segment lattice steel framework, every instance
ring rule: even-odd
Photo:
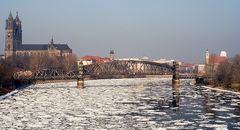
[[[77,79],[78,72],[77,71],[73,71],[65,72],[61,70],[55,69],[44,69],[42,70],[37,71],[31,76],[24,76],[16,74],[14,74],[14,79],[23,80],[58,80],[73,79]]]
[[[117,60],[115,61],[103,63],[99,63],[83,66],[83,76],[107,77],[111,77],[113,75],[126,75],[124,76],[133,75],[172,75],[173,73],[173,67],[167,64],[162,64],[153,62],[145,61],[137,61],[131,60],[121,61]],[[79,78],[79,71],[77,70],[67,72],[61,71],[63,70],[51,69],[42,69],[44,70],[35,71],[31,77],[26,77],[19,75],[15,74],[14,77],[16,79],[22,79],[43,80],[52,80],[59,79],[57,80],[66,79],[75,79]]]
[[[88,66],[84,66],[84,75],[161,75],[172,74],[173,67],[167,64],[162,64],[153,62],[145,61],[138,61],[128,60],[126,61],[115,61],[103,63],[87,65]]]

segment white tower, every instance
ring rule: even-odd
[[[205,53],[205,65],[208,65],[209,64],[209,60],[210,56],[208,49],[207,49]]]

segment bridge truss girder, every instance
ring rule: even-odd
[[[142,61],[113,61],[111,62],[101,63],[84,66],[84,74],[87,75],[161,75],[172,74],[172,68],[170,65],[166,64],[161,64],[152,62]]]
[[[167,64],[162,64],[153,62],[143,61],[137,61],[129,60],[127,61],[115,61],[103,63],[97,63],[89,65],[83,66],[83,76],[97,77],[101,78],[102,77],[106,77],[108,78],[115,75],[131,76],[132,75],[172,75],[173,73],[173,67]],[[79,72],[74,70],[66,72],[60,69],[42,69],[44,70],[35,71],[31,77],[25,77],[17,75],[16,74],[14,78],[20,80],[58,80],[73,79],[77,79],[79,75]]]

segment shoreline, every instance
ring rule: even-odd
[[[218,87],[206,86],[201,86],[207,89],[218,91],[223,92],[234,93],[232,94],[240,95],[240,92],[237,92],[232,90],[228,90],[222,87]]]
[[[0,88],[0,96],[4,95],[11,92],[15,90],[15,89],[4,88]]]
[[[212,85],[208,85],[206,86],[200,86],[202,87],[210,90],[224,92],[230,93],[238,95],[240,95],[240,92],[238,92],[233,90],[229,90],[223,87],[213,87]],[[9,90],[11,89],[1,88],[0,88],[1,93],[0,96],[0,100],[1,100],[8,97],[9,96],[17,92],[17,89]],[[49,82],[50,81],[46,82],[46,81],[44,82],[36,82],[36,84],[41,84],[50,83],[53,81]],[[61,82],[63,80],[56,80],[58,81],[54,81],[53,83]],[[71,82],[74,80],[67,80],[67,82]],[[1,89],[4,90],[5,90],[5,92],[1,91]],[[9,91],[6,91],[7,89]]]
[[[0,95],[0,101],[9,97],[10,96],[11,96],[17,93],[19,90],[16,89],[12,91],[3,95]]]

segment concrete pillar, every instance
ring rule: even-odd
[[[173,86],[178,87],[176,86],[180,86],[180,80],[178,79],[179,80],[174,80],[173,78],[172,82]]]
[[[82,79],[77,79],[77,86],[80,88],[84,88],[84,80]]]
[[[179,107],[180,97],[180,86],[177,86],[173,85],[172,88],[172,96],[173,98],[172,103],[172,107]]]
[[[192,86],[196,85],[196,79],[190,81],[190,85]]]
[[[204,83],[204,78],[202,77],[196,77],[195,81],[196,79],[196,84],[199,85],[203,85]]]
[[[84,72],[83,63],[81,61],[77,61],[78,71],[77,82],[77,86],[80,88],[84,88]]]
[[[180,86],[179,74],[178,71],[179,65],[175,60],[173,63],[173,72],[172,85],[176,86]]]

